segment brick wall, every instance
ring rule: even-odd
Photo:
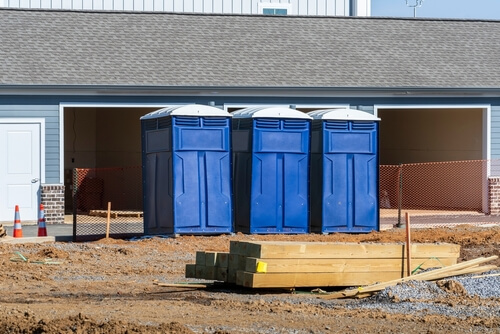
[[[45,218],[47,224],[60,224],[64,223],[64,191],[65,187],[61,184],[55,184],[51,185],[47,184],[41,185],[41,202],[44,206],[44,210]]]
[[[488,186],[489,204],[489,214],[492,215],[500,215],[500,177],[493,177],[489,178]]]

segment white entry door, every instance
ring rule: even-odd
[[[41,180],[41,141],[42,123],[3,123],[0,119],[0,221],[14,221],[15,213],[15,206],[19,205],[20,217],[21,221],[30,221],[38,219],[38,211],[39,195]]]

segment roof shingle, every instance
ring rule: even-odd
[[[288,87],[459,88],[500,88],[500,21],[332,17],[181,14],[167,13],[25,10],[0,9],[0,85],[115,85],[177,87]]]

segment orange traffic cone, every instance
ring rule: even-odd
[[[15,207],[15,215],[13,233],[13,237],[15,238],[19,238],[23,236],[22,232],[22,228],[20,218],[19,211],[19,207],[17,204]]]
[[[43,237],[47,236],[46,223],[44,213],[44,205],[42,204],[40,204],[40,210],[38,224],[38,237]]]

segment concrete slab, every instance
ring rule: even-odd
[[[53,236],[41,237],[27,237],[15,238],[10,236],[7,236],[0,238],[0,244],[15,244],[36,243],[55,242],[55,237]]]

